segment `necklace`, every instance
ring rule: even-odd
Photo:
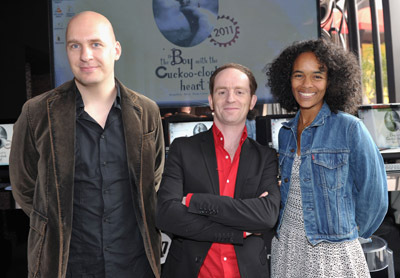
[[[302,131],[311,124],[313,120],[307,122],[303,124],[303,123],[299,118],[298,127],[298,131]]]

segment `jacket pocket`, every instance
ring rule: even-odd
[[[29,273],[35,277],[39,270],[44,241],[45,235],[48,219],[39,213],[33,210],[30,215],[30,229],[28,239],[28,269]]]
[[[349,154],[341,152],[342,153],[316,153],[312,154],[313,170],[315,181],[318,185],[324,188],[331,190],[335,190],[341,188],[345,183],[345,181],[348,175],[348,170],[349,166],[348,164]]]
[[[154,130],[150,132],[143,135],[142,144],[142,159],[141,157],[142,164],[141,166],[142,170],[141,177],[142,181],[146,182],[150,182],[149,183],[142,185],[146,187],[149,186],[154,187],[154,183],[153,185],[154,179],[155,164],[156,154],[156,144],[155,140],[156,136],[156,131]]]
[[[143,135],[143,139],[142,142],[143,146],[142,147],[144,162],[145,163],[150,162],[148,163],[153,163],[154,161],[154,156],[156,152],[156,141],[155,143],[156,137],[156,131],[154,130],[150,132]],[[146,161],[149,160],[151,161]]]
[[[151,141],[155,141],[156,134],[156,130],[153,130],[147,133],[143,134],[143,140],[146,141],[150,140]]]

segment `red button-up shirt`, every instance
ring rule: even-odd
[[[245,126],[244,128],[240,142],[232,161],[228,152],[224,148],[224,138],[222,132],[213,124],[213,132],[218,171],[219,181],[220,195],[225,196],[234,197],[235,187],[237,174],[239,163],[241,148],[247,137],[247,130]],[[217,243],[213,243],[207,254],[204,262],[200,269],[199,278],[207,278],[211,277],[220,278],[240,278],[240,275],[235,251],[233,244]],[[186,205],[188,206],[190,202],[190,198],[192,194],[186,199]]]

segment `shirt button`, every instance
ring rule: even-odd
[[[224,257],[223,260],[226,261],[227,261],[227,257]]]
[[[103,139],[106,137],[103,135],[101,135],[100,138]]]
[[[107,162],[105,161],[101,163],[103,164],[101,165],[106,166]]]
[[[224,157],[227,159],[230,157],[227,155]]]
[[[223,141],[223,137],[221,137],[220,140]]]
[[[229,183],[229,179],[228,178],[227,183]]]
[[[290,152],[294,153],[296,151],[293,149],[291,149]]]

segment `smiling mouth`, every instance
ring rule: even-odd
[[[83,66],[85,67],[80,67],[81,70],[85,72],[95,71],[94,70],[98,67],[92,66]]]
[[[300,95],[307,98],[314,96],[316,93],[311,93],[299,92]]]
[[[225,110],[230,111],[238,110],[240,108],[231,107],[227,107],[229,108],[225,108]]]

